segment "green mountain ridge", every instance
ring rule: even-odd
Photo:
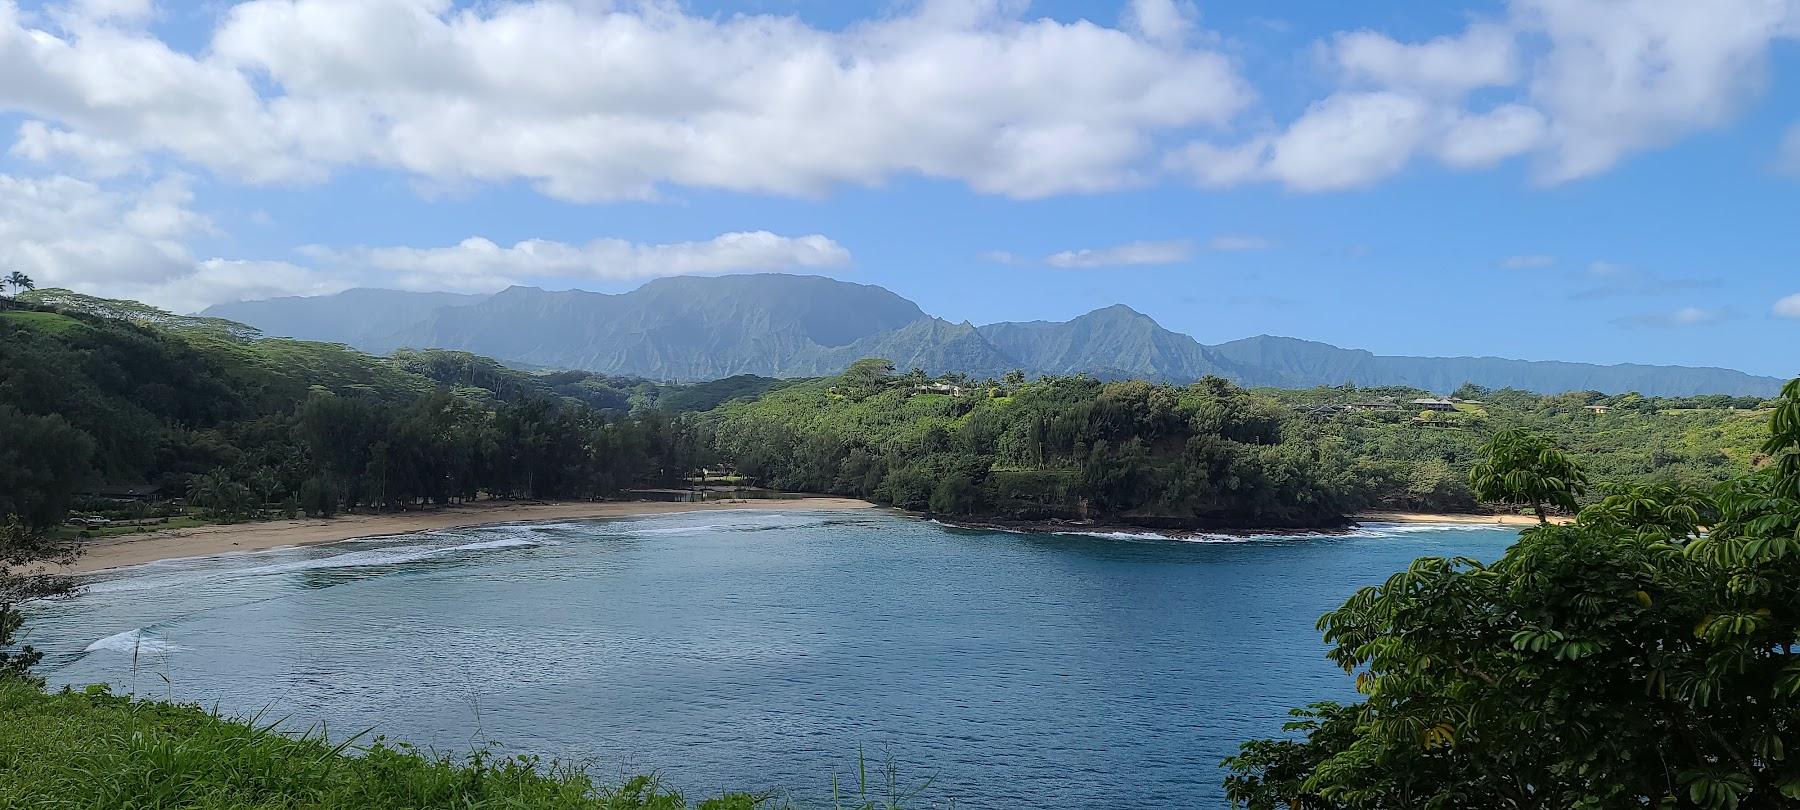
[[[1136,378],[1182,384],[1213,374],[1247,386],[1308,387],[1323,385],[1406,386],[1447,393],[1466,383],[1551,393],[1578,390],[1669,396],[1708,394],[1772,396],[1781,381],[1720,368],[1516,360],[1496,357],[1390,357],[1314,341],[1265,335],[1208,346],[1124,305],[1109,305],[1065,322],[1044,321],[956,324],[927,315],[917,304],[884,288],[815,276],[755,274],[659,279],[622,294],[513,287],[486,297],[357,289],[329,296],[272,299],[214,306],[201,315],[239,321],[271,334],[342,343],[380,354],[404,347],[466,351],[532,367],[564,368],[671,381],[701,381],[747,374],[790,378],[835,374],[862,357],[883,356],[900,368],[995,378],[1015,369],[1031,374],[1086,374],[1104,379]]]

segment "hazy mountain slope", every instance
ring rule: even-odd
[[[1612,393],[1773,395],[1781,381],[1723,369],[1506,360],[1492,357],[1395,357],[1297,339],[1263,336],[1208,347],[1123,305],[1104,307],[1066,322],[1006,322],[977,327],[932,318],[914,303],[883,288],[811,276],[764,274],[660,279],[620,295],[515,287],[487,297],[368,290],[213,307],[204,313],[246,323],[272,334],[344,342],[375,353],[403,347],[459,349],[530,367],[567,368],[661,380],[700,381],[746,374],[793,377],[833,374],[860,357],[885,356],[899,368],[998,376],[1015,369],[1038,374],[1087,374],[1104,378],[1139,378],[1184,383],[1212,373],[1248,385],[1303,387],[1340,384],[1403,385],[1448,393],[1465,382],[1546,392],[1592,389]]]
[[[928,319],[913,323],[894,331],[872,336],[843,347],[819,352],[808,375],[821,375],[837,373],[854,361],[866,357],[882,357],[891,360],[900,372],[918,368],[935,375],[956,370],[979,378],[1002,376],[1011,370],[1031,368],[994,347],[971,323],[954,324],[940,319]]]
[[[1345,349],[1324,343],[1282,337],[1258,336],[1210,347],[1221,357],[1267,375],[1264,379],[1250,380],[1250,384],[1292,386],[1333,385],[1351,382],[1361,385],[1402,385],[1448,393],[1466,381],[1493,388],[1510,387],[1546,392],[1593,390],[1614,393],[1633,391],[1651,395],[1680,396],[1709,393],[1772,396],[1779,390],[1780,380],[1717,368],[1627,364],[1603,365],[1554,361],[1528,361],[1489,357],[1428,357],[1380,356],[1364,350]]]
[[[1209,350],[1189,336],[1167,330],[1151,318],[1122,304],[1099,309],[1065,322],[1001,322],[980,327],[978,332],[997,348],[1020,361],[1023,368],[1054,374],[1086,373],[1107,378],[1140,378],[1165,381],[1188,382],[1209,374],[1232,376],[1237,370],[1213,357]]]
[[[288,297],[215,305],[200,314],[255,326],[267,335],[348,344],[368,351],[383,353],[398,347],[392,341],[393,334],[425,321],[439,309],[476,303],[487,296],[436,292],[419,292],[358,288],[331,295],[308,297]]]
[[[440,311],[420,325],[395,336],[398,345],[459,349],[531,364],[645,376],[653,379],[706,380],[748,373],[769,376],[808,376],[837,370],[821,368],[821,353],[928,318],[917,305],[880,287],[847,283],[820,277],[769,274],[702,278],[664,278],[622,295],[512,287],[472,306]]]

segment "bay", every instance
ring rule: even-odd
[[[449,753],[484,746],[585,764],[603,781],[647,770],[698,797],[728,789],[773,789],[803,805],[828,797],[833,777],[853,786],[860,754],[874,766],[891,765],[910,807],[1083,807],[1224,808],[1218,763],[1246,738],[1279,734],[1288,709],[1323,699],[1353,699],[1350,679],[1325,660],[1314,622],[1361,586],[1378,583],[1419,555],[1499,557],[1518,532],[1490,526],[1372,525],[1338,535],[1209,536],[1180,541],[1133,533],[1055,534],[966,530],[872,509],[854,512],[723,512],[457,530],[144,566],[96,575],[80,598],[38,607],[30,642],[50,653],[43,671],[55,685],[111,684],[116,691],[199,703],[230,714],[282,718],[291,729],[324,722],[334,735],[367,730]]]

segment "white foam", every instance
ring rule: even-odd
[[[656,536],[692,534],[742,528],[743,527],[711,524],[706,525],[640,529],[632,530],[630,534],[635,535]]]
[[[119,652],[139,654],[166,654],[172,652],[185,651],[191,648],[168,642],[145,633],[143,629],[139,628],[114,634],[94,641],[85,648],[84,652]]]
[[[521,538],[504,538],[495,540],[465,544],[442,549],[442,551],[461,551],[532,547],[562,545],[559,541],[543,539]]]

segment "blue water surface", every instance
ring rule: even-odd
[[[1518,535],[1500,527],[1371,525],[1341,536],[1163,539],[1145,535],[1067,535],[964,530],[876,510],[840,512],[717,512],[457,530],[142,566],[94,576],[85,596],[39,608],[32,642],[52,653],[44,670],[54,684],[110,683],[119,690],[200,703],[237,715],[265,711],[297,728],[323,720],[334,734],[365,730],[455,753],[480,744],[587,764],[602,780],[649,770],[696,797],[728,788],[774,789],[803,806],[830,795],[832,777],[853,785],[859,751],[874,765],[891,762],[914,807],[1067,807],[1224,808],[1218,763],[1245,738],[1278,734],[1288,708],[1353,695],[1349,679],[1327,662],[1314,623],[1319,615],[1422,555],[1497,557]]]

